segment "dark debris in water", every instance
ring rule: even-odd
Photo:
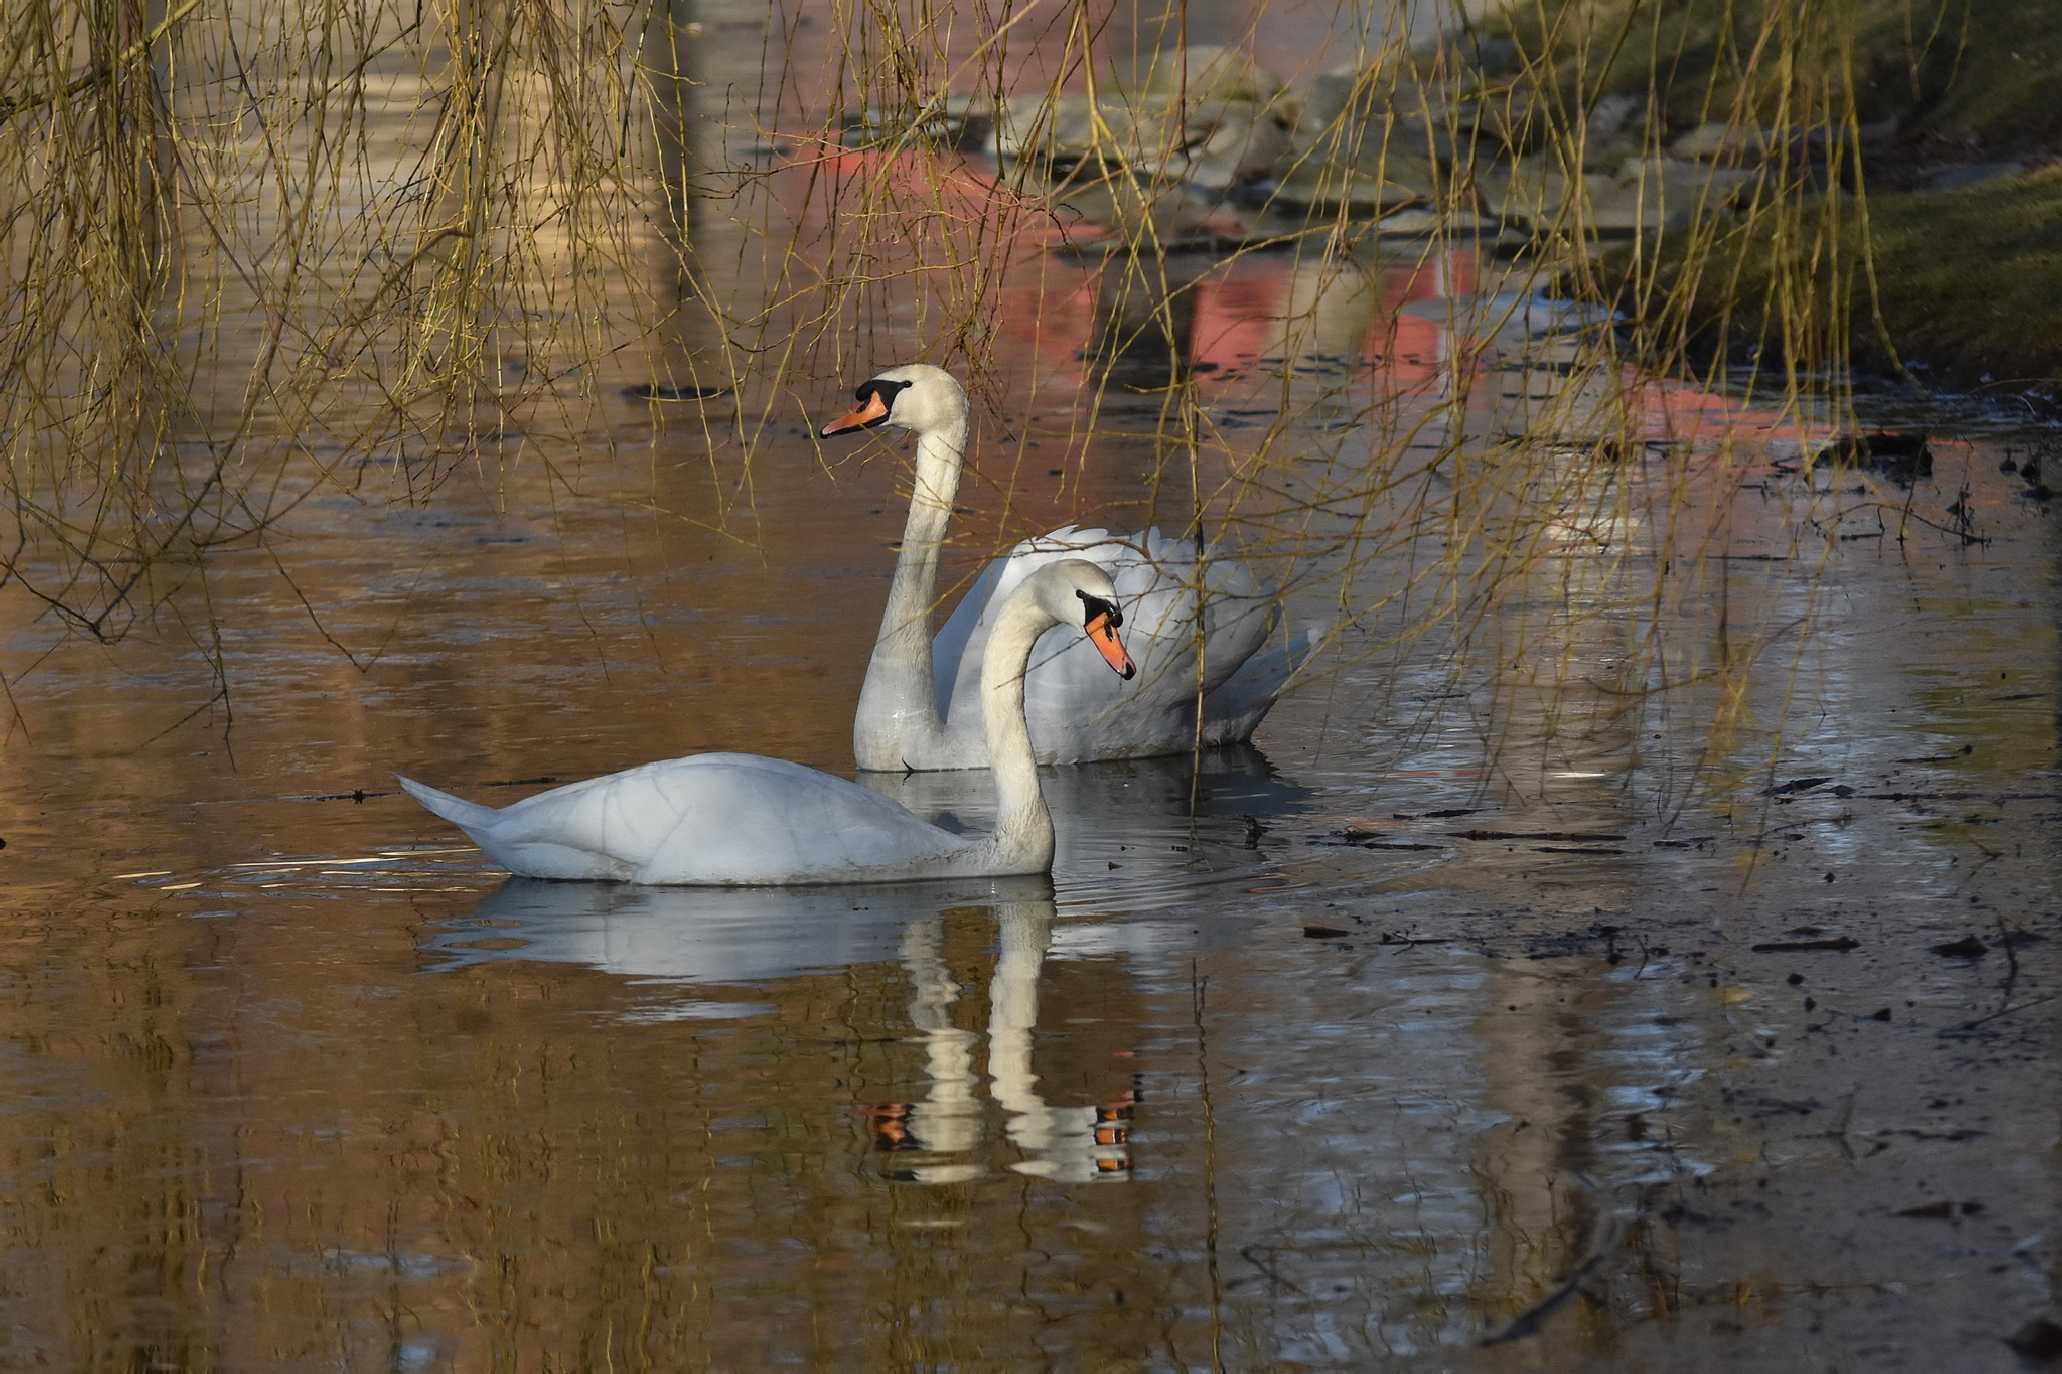
[[[1973,745],[1966,744],[1959,749],[1942,754],[1896,758],[1894,762],[1902,764],[1927,764],[1953,761],[1973,754]]]
[[[1955,941],[1936,944],[1930,947],[1930,952],[1938,956],[1960,958],[1982,958],[1988,953],[1988,948],[1981,940],[1972,935]]]
[[[1750,950],[1757,953],[1825,951],[1846,952],[1860,947],[1861,942],[1848,936],[1829,938],[1814,938],[1794,940],[1760,942],[1751,945]]]
[[[1979,1214],[1985,1210],[1984,1203],[1973,1201],[1956,1202],[1946,1199],[1916,1205],[1895,1211],[1892,1215],[1903,1218],[1926,1219],[1951,1219],[1957,1216],[1969,1216]]]
[[[731,388],[724,386],[638,384],[624,387],[623,395],[630,399],[650,401],[673,402],[704,400],[729,394]]]
[[[1398,840],[1389,838],[1391,832],[1376,823],[1354,823],[1327,836],[1311,836],[1309,843],[1322,846],[1342,845],[1371,850],[1429,851],[1443,849],[1443,845],[1422,841]],[[1411,818],[1399,817],[1403,821]]]
[[[1829,776],[1800,778],[1764,789],[1760,795],[1768,797],[1788,796],[1814,789],[1834,780]]]
[[[2036,1363],[2046,1364],[2062,1360],[2062,1326],[2044,1316],[2029,1319],[2006,1339],[2006,1343],[2023,1359]]]
[[[1480,829],[1449,832],[1456,838],[1479,841],[1537,841],[1591,843],[1624,841],[1628,836],[1618,833],[1590,833],[1560,831],[1514,832]]]
[[[1836,436],[1820,450],[1819,457],[1878,471],[1902,486],[1932,474],[1933,459],[1927,435],[1923,433],[1892,431],[1869,431]]]

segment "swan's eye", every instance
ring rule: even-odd
[[[1100,616],[1106,617],[1111,628],[1121,628],[1123,621],[1122,613],[1115,603],[1077,589],[1077,595],[1082,601],[1085,607],[1084,624],[1092,623]]]
[[[877,399],[884,408],[891,408],[900,392],[908,388],[912,383],[881,378],[873,378],[861,384],[854,392],[855,400],[863,403]]]

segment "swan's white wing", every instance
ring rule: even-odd
[[[964,701],[967,714],[958,728],[970,728],[977,741],[981,730],[978,701],[981,660],[994,616],[1016,587],[1039,568],[1065,557],[1086,557],[1102,562],[1090,549],[1108,546],[1106,531],[1079,531],[1069,525],[1037,538],[1020,542],[1006,555],[989,562],[933,641],[933,668],[938,715],[951,728],[951,703]]]
[[[1202,685],[1207,693],[1228,679],[1266,640],[1275,620],[1274,600],[1260,593],[1250,572],[1237,560],[1212,556],[1199,565],[1199,551],[1193,540],[1167,538],[1156,528],[1125,540],[1139,549],[1121,548],[1112,571],[1125,617],[1124,636],[1139,669],[1136,681],[1114,694],[1088,671],[1096,654],[1068,656],[1069,675],[1082,689],[1169,708],[1184,708],[1193,702],[1197,687],[1198,613],[1202,624]]]
[[[913,869],[968,848],[968,842],[924,822],[878,794],[850,782],[790,762],[746,754],[713,753],[659,762],[527,798],[465,828],[494,859],[516,872],[539,877],[619,878],[649,883],[745,884],[848,881],[867,873]]]
[[[1125,617],[1123,637],[1140,671],[1130,684],[1112,674],[1077,629],[1063,626],[1048,633],[1035,649],[1026,681],[1026,713],[1040,761],[1062,762],[1179,750],[1192,742],[1196,681],[1196,611],[1201,600],[1205,647],[1203,685],[1206,694],[1225,683],[1265,641],[1277,618],[1272,599],[1260,593],[1249,570],[1234,559],[1209,559],[1203,565],[1199,598],[1196,544],[1167,537],[1157,528],[1128,535],[1069,526],[1021,543],[982,573],[986,604],[965,619],[955,612],[958,664],[949,700],[960,709],[944,713],[949,745],[957,757],[939,763],[962,766],[986,764],[979,710],[980,659],[993,612],[1021,580],[1049,563],[1071,557],[1093,560],[1112,576]]]
[[[1205,559],[1200,566],[1194,541],[1165,538],[1156,528],[1106,546],[1116,551],[1109,565],[1125,617],[1123,637],[1139,669],[1131,683],[1115,678],[1079,632],[1053,631],[1038,647],[1027,682],[1027,717],[1040,758],[1059,762],[1180,751],[1194,744],[1198,676],[1207,699],[1265,642],[1277,616],[1272,599],[1257,594],[1251,573],[1233,559]],[[1203,656],[1198,664],[1199,608]]]
[[[993,559],[976,578],[933,640],[932,667],[936,708],[940,721],[946,718],[955,691],[962,663],[973,661],[978,682],[978,662],[986,635],[986,620],[992,607],[1001,605],[996,589],[1009,573],[1009,558]],[[1021,578],[1021,572],[1010,581],[1011,589]]]
[[[987,588],[986,599],[977,606],[972,592],[955,611],[938,643],[961,626],[952,692],[939,696],[939,714],[954,731],[969,729],[977,739],[981,729],[978,703],[981,660],[995,613],[1019,584],[1042,567],[1065,558],[1084,558],[1096,563],[1116,579],[1116,564],[1121,547],[1106,530],[1067,526],[1019,543],[1006,555],[991,562],[976,583],[976,590]],[[962,702],[965,714],[955,727],[947,706],[952,701]],[[934,665],[940,662],[938,644],[934,643]],[[1033,655],[1034,666],[1045,655],[1042,651]],[[1125,590],[1120,582],[1118,589],[1121,599]],[[1052,637],[1056,642],[1061,638],[1057,630]]]

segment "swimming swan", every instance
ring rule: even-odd
[[[970,410],[962,387],[947,371],[913,363],[883,371],[856,388],[857,408],[821,427],[823,438],[886,425],[914,431],[918,437],[912,503],[879,634],[854,717],[854,753],[860,770],[903,772],[989,767],[979,713],[970,707],[995,610],[1028,575],[1058,559],[1090,559],[1108,571],[1131,618],[1127,639],[1140,669],[1139,681],[1119,693],[1072,643],[1057,636],[1040,648],[1028,672],[1026,715],[1037,762],[1066,763],[1186,752],[1196,745],[1196,578],[1203,580],[1203,746],[1246,741],[1316,640],[1316,629],[1263,652],[1278,618],[1273,598],[1259,592],[1250,571],[1231,559],[1202,559],[1194,542],[1164,538],[1157,529],[1126,536],[1068,526],[1022,543],[983,570],[934,640],[928,631],[940,553],[962,470]]]
[[[840,883],[1044,873],[1052,866],[1055,832],[1041,793],[1024,713],[1025,669],[1038,639],[1052,626],[1077,622],[1109,666],[1128,679],[1136,670],[1116,631],[1123,621],[1115,585],[1105,570],[1086,560],[1066,558],[1027,576],[1003,604],[982,656],[980,698],[985,704],[986,751],[994,760],[998,825],[989,837],[965,836],[939,829],[865,786],[792,763],[743,753],[711,753],[663,761],[554,789],[497,810],[400,778],[400,784],[428,810],[458,826],[495,861],[525,877],[697,885]]]

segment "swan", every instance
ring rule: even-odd
[[[1067,641],[1044,644],[1028,670],[1026,714],[1037,761],[1065,763],[1188,752],[1196,745],[1197,642],[1195,603],[1203,599],[1201,744],[1209,746],[1246,741],[1317,640],[1316,626],[1286,645],[1265,649],[1279,614],[1242,563],[1203,556],[1195,542],[1165,538],[1157,529],[1125,536],[1068,526],[1019,544],[981,573],[933,641],[928,628],[940,553],[962,469],[970,413],[965,391],[947,371],[924,363],[886,369],[855,389],[855,409],[821,427],[822,438],[890,425],[918,435],[913,500],[877,641],[864,680],[854,723],[854,756],[860,770],[896,772],[986,768],[991,757],[972,703],[984,649],[999,608],[1025,579],[1056,560],[1086,558],[1107,569],[1132,617],[1128,640],[1140,672],[1138,683],[1118,694]]]
[[[998,821],[992,835],[972,838],[941,829],[871,789],[794,763],[741,753],[712,753],[667,760],[548,791],[499,809],[471,803],[403,777],[396,780],[424,807],[460,828],[496,862],[526,877],[713,886],[849,883],[1047,873],[1054,855],[1054,827],[1042,796],[1024,713],[1025,667],[1044,632],[1076,618],[1109,667],[1128,679],[1136,670],[1116,630],[1124,622],[1112,576],[1090,560],[1066,559],[1043,566],[1020,583],[1002,606],[981,658],[987,753],[993,758]]]

